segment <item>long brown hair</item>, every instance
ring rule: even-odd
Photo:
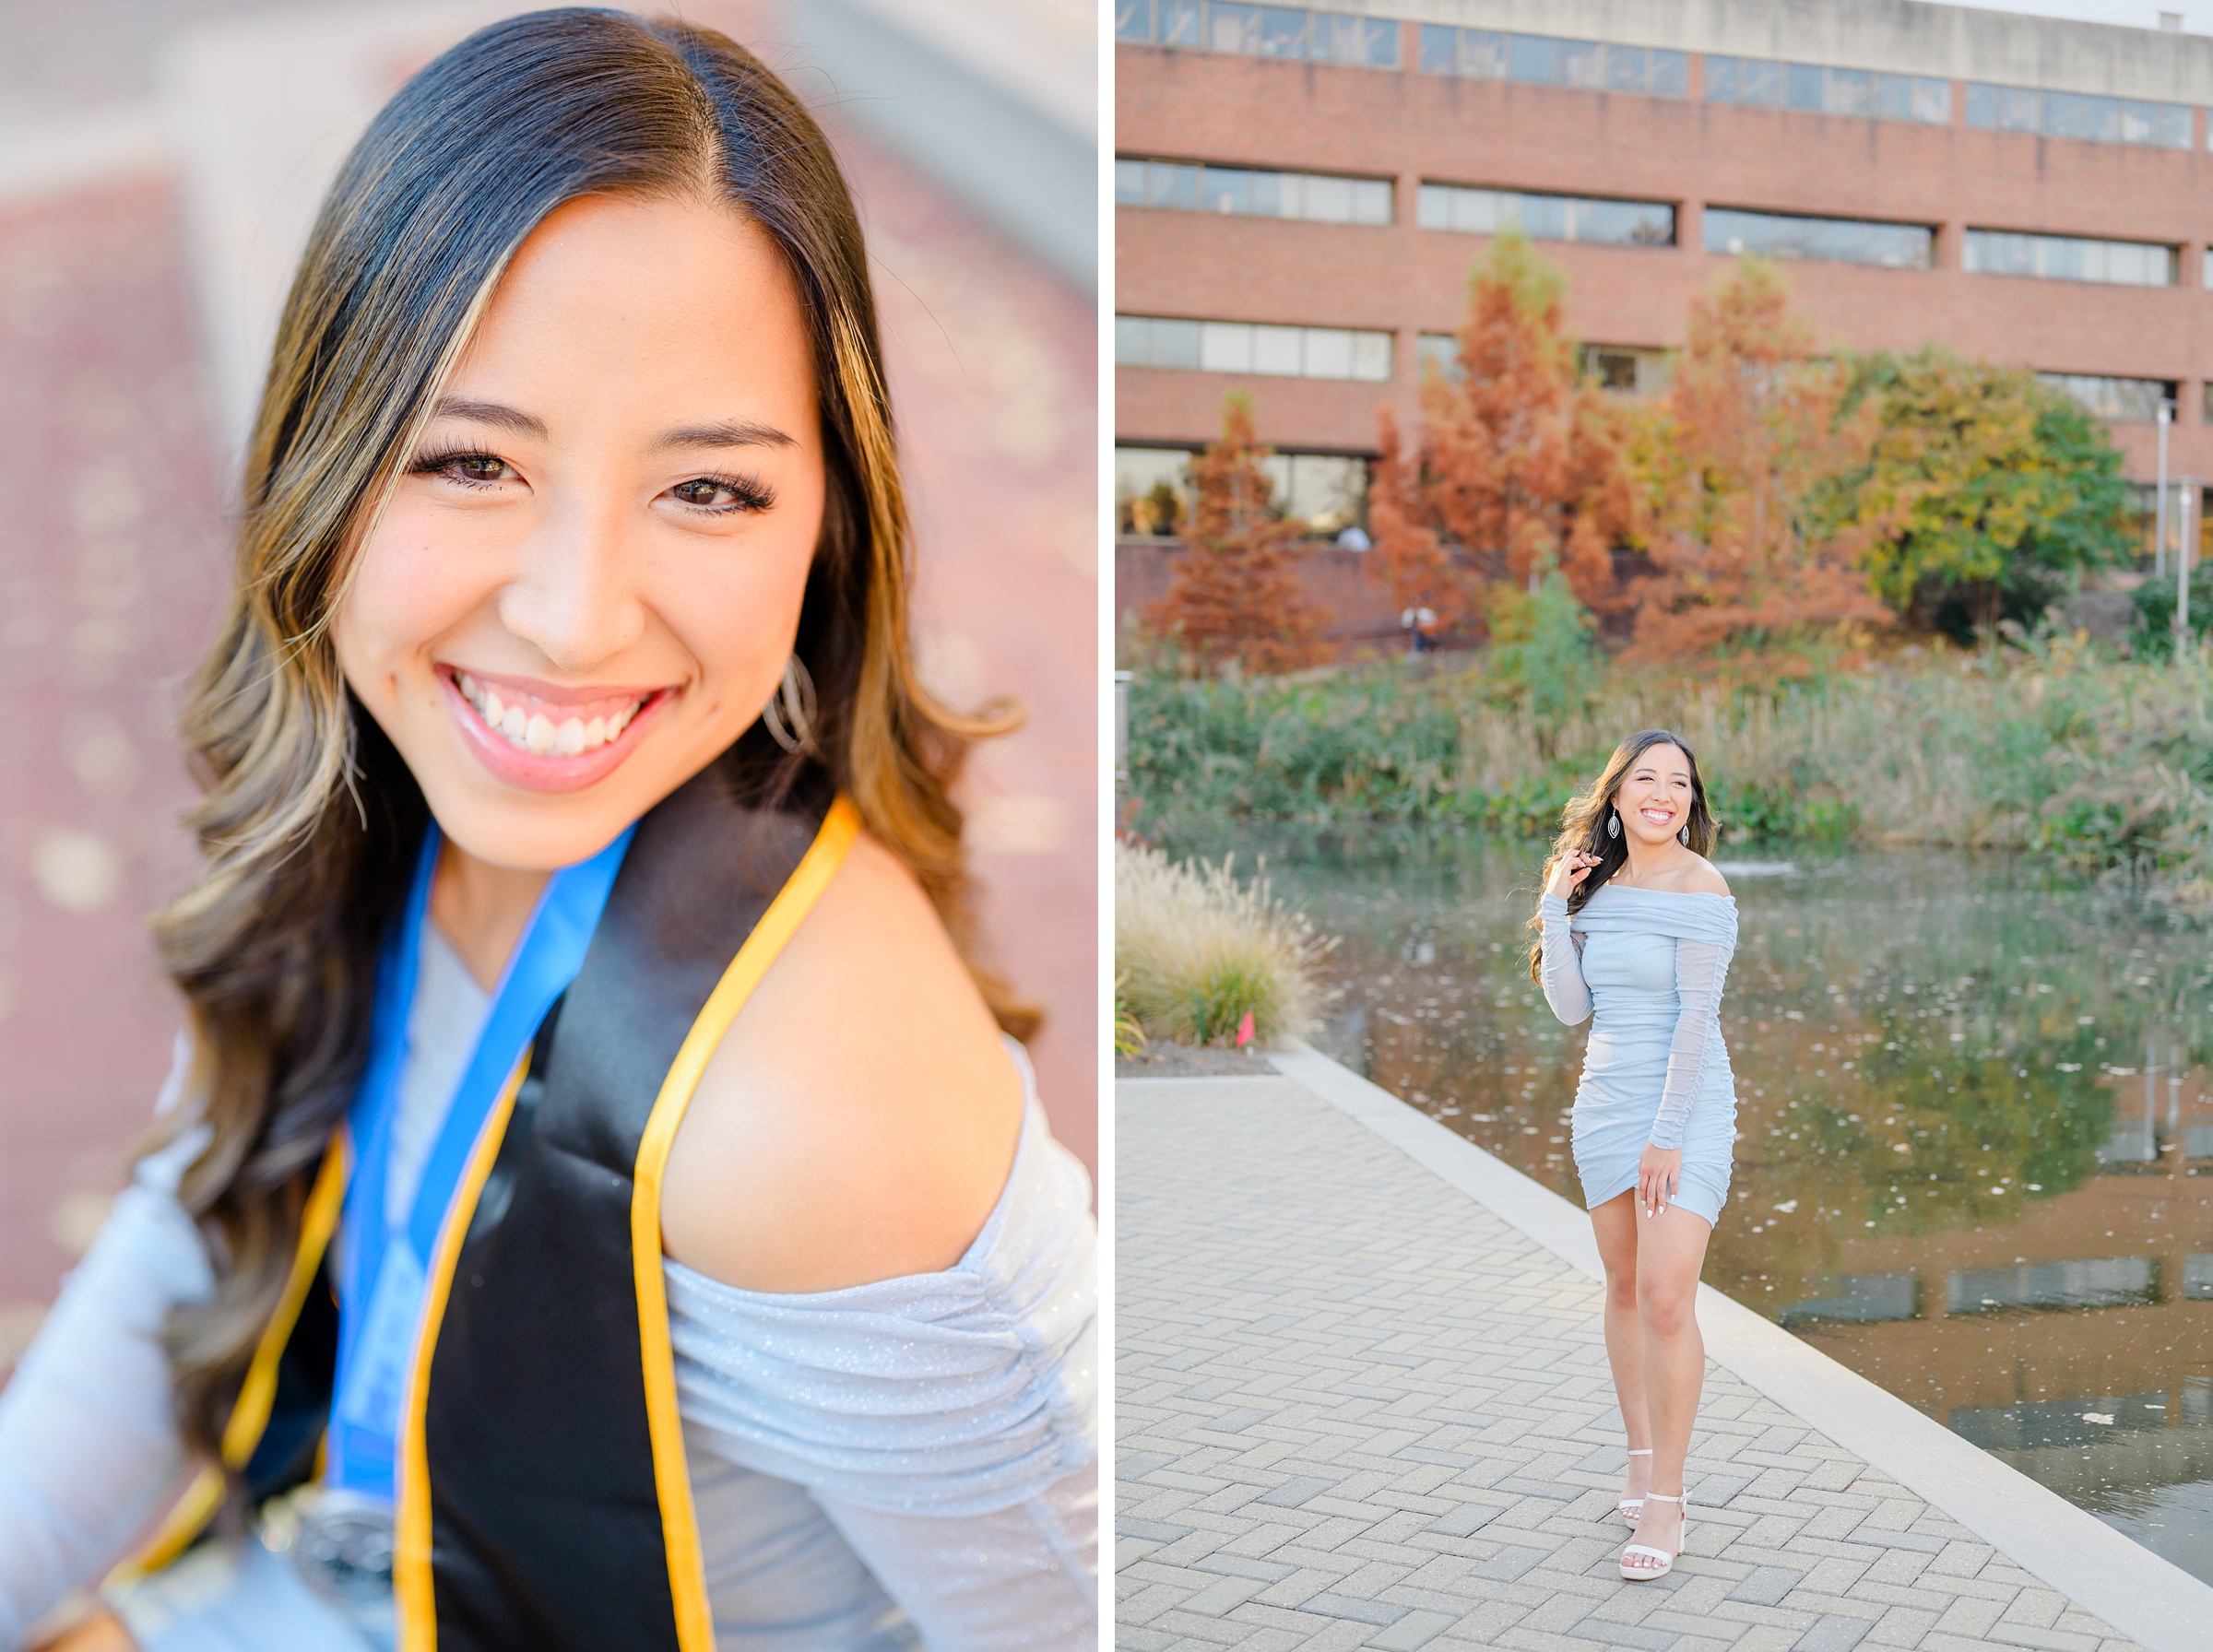
[[[1607,833],[1606,825],[1615,813],[1618,790],[1644,753],[1660,745],[1673,745],[1683,751],[1690,771],[1692,803],[1684,826],[1686,846],[1701,856],[1710,855],[1721,830],[1711,813],[1696,755],[1686,741],[1668,730],[1650,729],[1632,734],[1619,744],[1589,788],[1572,796],[1563,810],[1562,826],[1545,863],[1539,889],[1548,887],[1554,867],[1568,855],[1580,852],[1598,856],[1598,863],[1567,898],[1570,913],[1578,912],[1627,861],[1627,835]],[[1541,918],[1533,914],[1525,926],[1533,937],[1527,964],[1533,980],[1541,979]]]
[[[811,339],[826,458],[827,502],[794,645],[817,686],[812,757],[784,757],[756,724],[733,750],[789,786],[805,769],[851,794],[870,831],[910,867],[963,946],[970,939],[959,811],[948,793],[970,739],[1011,726],[1011,716],[963,719],[936,705],[917,684],[908,641],[909,535],[863,239],[846,183],[823,134],[788,89],[749,53],[717,32],[608,10],[571,8],[519,16],[481,30],[416,74],[378,115],[345,162],[316,222],[285,308],[248,453],[230,606],[218,641],[194,679],[181,730],[204,796],[188,818],[204,857],[195,880],[152,919],[160,955],[186,999],[195,1055],[189,1107],[173,1129],[204,1121],[211,1138],[181,1185],[216,1268],[212,1299],[173,1316],[168,1340],[187,1442],[212,1457],[254,1344],[272,1314],[297,1242],[307,1179],[352,1096],[364,1061],[375,959],[429,817],[420,792],[393,747],[348,691],[328,635],[353,547],[381,504],[513,254],[549,212],[587,193],[711,200],[740,211],[774,239],[792,271]],[[1025,1035],[1035,1021],[978,973],[1000,1023]]]

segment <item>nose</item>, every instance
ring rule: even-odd
[[[618,501],[584,495],[558,501],[522,546],[516,570],[503,591],[498,607],[503,624],[563,673],[587,674],[638,641],[645,625],[645,606],[635,579],[640,561],[639,527]]]

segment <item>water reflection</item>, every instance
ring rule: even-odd
[[[1741,1095],[1735,1186],[1711,1245],[1708,1280],[2171,1559],[2213,1581],[2213,1095],[2207,1095],[2209,961],[2203,926],[2117,888],[2082,883],[2010,857],[1904,854],[1729,865],[1742,930],[1722,1015]],[[1533,846],[1405,828],[1345,834],[1242,829],[1234,840],[1170,844],[1206,855],[1265,847],[1275,885],[1343,941],[1329,965],[1341,995],[1320,1044],[1554,1189],[1577,1198],[1567,1122],[1584,1038],[1551,1019],[1521,963],[1539,859]]]

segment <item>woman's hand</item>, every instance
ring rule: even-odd
[[[1584,880],[1600,862],[1599,856],[1573,850],[1554,862],[1544,892],[1565,899]]]
[[[1639,1166],[1638,1202],[1646,1216],[1651,1217],[1665,1210],[1677,1188],[1682,1158],[1681,1150],[1664,1150],[1648,1142],[1641,1154]]]

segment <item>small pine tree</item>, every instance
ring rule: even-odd
[[[1272,512],[1272,486],[1262,463],[1271,450],[1256,442],[1250,397],[1234,393],[1225,399],[1223,433],[1190,466],[1192,507],[1184,551],[1168,593],[1145,612],[1148,622],[1178,643],[1187,659],[1200,671],[1214,670],[1233,659],[1249,671],[1278,674],[1317,663],[1327,652],[1320,634],[1329,616],[1305,592],[1293,560],[1299,529]]]
[[[1646,481],[1658,504],[1659,529],[1647,539],[1655,576],[1639,583],[1634,651],[1645,655],[1693,655],[1734,643],[1781,640],[1888,617],[1859,566],[1870,532],[1823,507],[1835,478],[1864,466],[1876,436],[1876,407],[1845,410],[1846,369],[1814,359],[1811,332],[1790,309],[1787,286],[1773,264],[1746,257],[1712,294],[1696,301],[1663,417],[1667,430],[1649,452],[1659,471]]]
[[[1370,505],[1379,566],[1399,602],[1433,607],[1448,628],[1487,608],[1493,584],[1533,589],[1546,567],[1557,567],[1585,607],[1604,608],[1616,602],[1610,549],[1629,528],[1634,501],[1623,455],[1629,420],[1623,410],[1579,376],[1574,346],[1563,332],[1564,276],[1519,233],[1500,233],[1471,274],[1469,311],[1459,337],[1460,379],[1433,376],[1421,387],[1423,426],[1418,445],[1409,454],[1388,410],[1381,417],[1381,454]]]

